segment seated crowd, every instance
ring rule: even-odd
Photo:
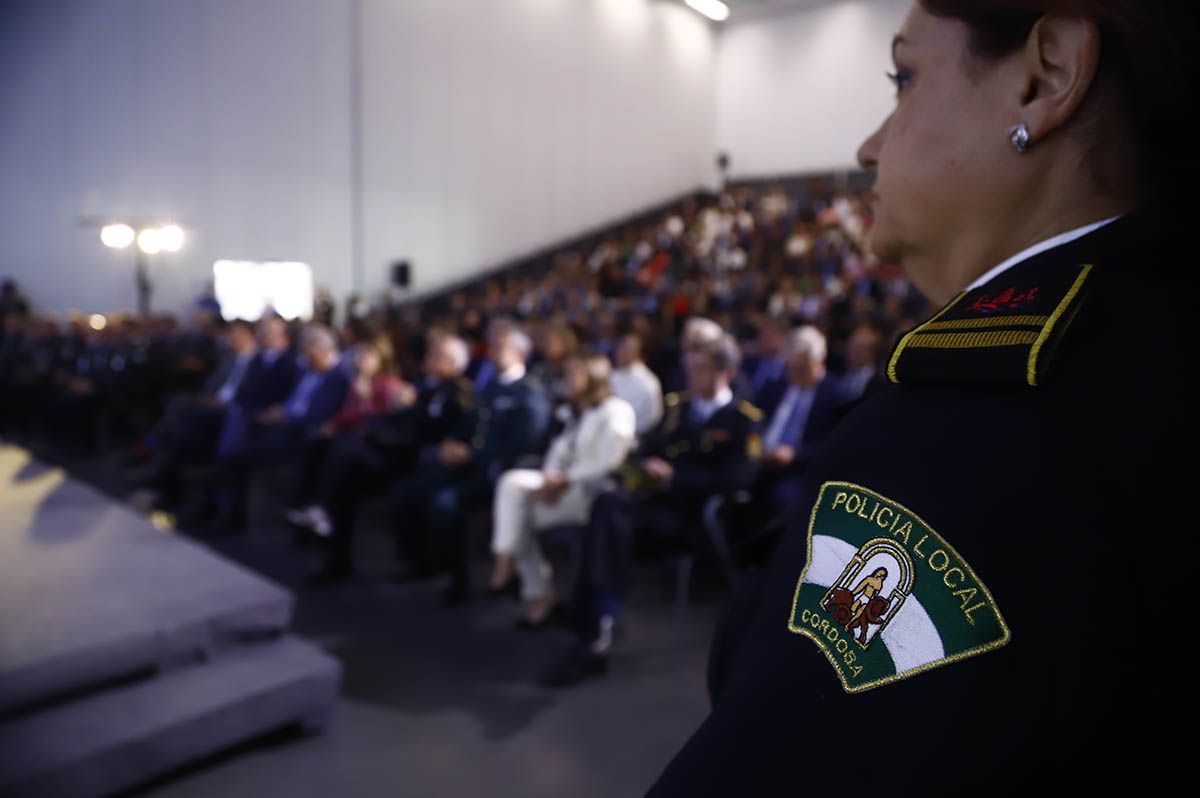
[[[75,319],[64,326],[15,305],[0,321],[0,432],[71,445],[135,441],[128,476],[184,529],[235,532],[248,524],[248,497],[256,471],[280,463],[292,477],[278,508],[290,524],[324,546],[324,565],[313,579],[322,584],[354,577],[354,544],[362,508],[376,497],[385,503],[399,561],[413,579],[449,575],[448,604],[471,597],[471,529],[488,521],[494,559],[486,592],[520,595],[520,627],[538,628],[568,615],[580,639],[575,651],[546,674],[550,683],[567,684],[604,671],[636,555],[698,553],[737,568],[770,550],[760,532],[805,492],[805,467],[842,416],[880,380],[880,365],[895,335],[925,315],[925,303],[895,270],[872,262],[861,244],[869,222],[863,201],[849,195],[802,206],[775,187],[761,193],[745,190],[709,202],[689,201],[653,223],[631,226],[436,299],[370,311],[356,298],[336,333],[328,316],[298,327],[277,317],[223,323],[209,302],[200,302],[191,326],[180,330],[170,319]],[[552,529],[572,541],[576,566],[563,600],[539,536]]]

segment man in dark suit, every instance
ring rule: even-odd
[[[255,466],[299,455],[310,438],[318,434],[320,427],[340,409],[349,386],[348,378],[338,366],[339,353],[336,340],[331,331],[321,325],[311,325],[303,331],[302,349],[308,365],[286,400],[254,414],[245,406],[243,412],[227,416],[218,446],[218,480],[221,484],[219,502],[228,526],[235,530],[243,528],[246,520],[246,503],[250,476]]]
[[[850,399],[840,379],[826,372],[826,338],[813,326],[802,326],[788,336],[784,349],[786,370],[780,379],[763,392],[763,404],[767,420],[763,433],[763,467],[754,486],[755,497],[763,512],[772,517],[798,499],[803,489],[804,472],[812,457],[833,429],[839,417],[839,409]]]
[[[298,522],[322,537],[328,537],[328,549],[323,569],[312,577],[315,583],[342,581],[353,573],[352,546],[359,506],[366,499],[383,490],[390,481],[411,473],[417,468],[420,451],[444,441],[459,425],[472,404],[472,382],[463,375],[470,358],[466,342],[456,336],[438,335],[428,345],[424,364],[425,378],[418,393],[404,398],[408,406],[369,422],[365,432],[344,434],[335,440],[322,474],[315,513]],[[418,571],[422,568],[420,552],[405,552]]]
[[[515,465],[522,455],[534,455],[544,440],[549,414],[547,397],[526,377],[526,364],[532,349],[530,338],[516,326],[507,325],[490,335],[490,354],[497,376],[477,395],[475,405],[453,432],[443,440],[421,451],[419,472],[399,482],[392,491],[402,525],[402,534],[409,551],[434,551],[430,558],[447,564],[452,578],[445,598],[449,604],[460,603],[470,596],[465,522],[468,511],[489,506],[498,475]]]
[[[228,408],[232,407],[242,384],[259,354],[254,326],[248,322],[239,320],[231,323],[225,331],[226,350],[217,368],[209,377],[200,395],[177,394],[172,397],[155,429],[144,439],[142,445],[152,452],[149,461],[129,477],[134,482],[156,486],[169,500],[177,487],[179,469],[185,465],[211,461]]]
[[[565,686],[606,671],[613,630],[628,583],[636,535],[647,547],[658,551],[687,550],[702,544],[703,511],[710,498],[750,488],[759,469],[761,411],[745,400],[736,398],[731,384],[738,372],[739,351],[732,337],[727,334],[718,339],[694,344],[684,359],[689,391],[667,395],[665,416],[659,427],[645,440],[640,454],[621,469],[623,485],[600,495],[595,502],[584,535],[581,564],[572,602],[581,639],[568,656],[553,665],[543,678],[550,686]]]
[[[783,351],[787,336],[785,323],[782,319],[764,314],[758,321],[754,355],[746,358],[742,364],[741,373],[745,380],[751,401],[760,407],[764,407],[764,392],[784,378],[786,370],[785,358]]]
[[[235,398],[236,407],[252,416],[284,401],[295,387],[300,376],[300,367],[290,350],[291,344],[290,336],[286,322],[277,316],[270,316],[259,322],[259,335],[260,351],[240,383]]]

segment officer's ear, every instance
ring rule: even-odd
[[[1096,79],[1100,61],[1101,39],[1099,28],[1093,20],[1082,17],[1046,14],[1031,29],[1021,59],[1025,74],[1018,114],[1013,123],[1025,122],[1034,144],[1075,118]]]

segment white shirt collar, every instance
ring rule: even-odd
[[[522,364],[518,363],[498,375],[497,379],[500,384],[506,386],[511,384],[521,379],[526,373],[526,367]]]
[[[731,388],[727,386],[716,393],[713,398],[708,400],[697,397],[693,400],[694,404],[697,409],[706,420],[712,416],[715,412],[731,402],[733,398],[733,394]]]
[[[966,290],[971,291],[984,285],[1008,269],[1036,255],[1053,248],[1070,242],[1082,237],[1118,219],[1122,215],[1118,215],[1100,221],[1076,228],[1040,242],[1014,255],[988,271],[975,280]]]

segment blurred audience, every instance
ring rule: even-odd
[[[761,527],[804,491],[804,468],[842,417],[885,381],[884,361],[897,336],[928,315],[929,306],[894,265],[876,262],[864,247],[871,223],[869,204],[858,194],[827,194],[819,181],[794,186],[734,187],[716,197],[698,197],[439,295],[401,303],[396,294],[350,297],[335,335],[333,297],[319,291],[314,322],[306,326],[269,315],[256,324],[223,321],[212,301],[197,302],[183,324],[170,317],[72,316],[61,320],[36,312],[11,279],[0,286],[0,435],[65,452],[126,447],[129,482],[156,489],[157,506],[177,512],[177,525],[197,531],[219,508],[225,530],[246,525],[252,484],[299,532],[325,548],[318,583],[350,578],[361,510],[370,499],[387,496],[387,529],[409,574],[417,578],[449,573],[448,602],[470,596],[471,531],[491,532],[494,561],[488,588],[502,593],[519,585],[523,626],[539,627],[555,616],[559,593],[569,596],[580,644],[545,675],[550,684],[569,684],[605,671],[635,557],[669,558],[699,553],[726,558],[713,534],[713,518],[731,540]],[[537,536],[551,527],[566,529],[579,546],[578,576],[560,587]],[[283,496],[253,475],[275,462],[292,469]]]
[[[621,336],[613,357],[616,369],[611,374],[611,386],[614,394],[628,402],[635,412],[637,435],[644,435],[659,423],[663,414],[663,395],[660,380],[647,366],[643,359],[643,343],[640,335],[631,332]]]

